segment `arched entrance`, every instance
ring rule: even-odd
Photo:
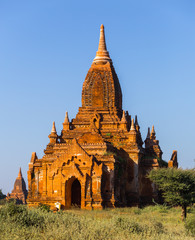
[[[71,206],[74,206],[81,207],[81,185],[79,181],[77,180],[79,179],[75,179],[72,184],[71,191]]]
[[[76,177],[73,176],[67,180],[65,186],[65,207],[67,208],[71,208],[69,207],[73,206],[81,207],[81,185],[79,181]]]

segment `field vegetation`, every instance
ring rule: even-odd
[[[170,208],[164,205],[149,206],[142,209],[136,207],[128,208],[109,209],[93,211],[82,210],[76,209],[61,211],[54,213],[44,206],[34,209],[33,208],[29,209],[23,205],[17,205],[13,202],[1,206],[0,211],[0,239],[8,240],[27,240],[31,239],[42,240],[83,240],[81,239],[90,240],[111,239],[119,240],[128,239],[139,240],[143,239],[164,240],[175,239],[190,240],[195,238],[195,209],[192,207],[187,209],[188,213],[187,219],[184,223],[181,218],[181,208]]]

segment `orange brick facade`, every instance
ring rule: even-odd
[[[154,128],[148,132],[144,148],[137,117],[133,120],[127,111],[123,111],[122,106],[122,93],[119,81],[112,62],[106,47],[103,24],[100,30],[100,38],[99,47],[94,60],[83,84],[82,95],[82,104],[75,118],[70,121],[66,112],[60,137],[57,134],[54,123],[49,137],[50,141],[44,152],[45,154],[42,159],[38,159],[34,152],[29,164],[28,179],[28,187],[29,191],[27,201],[30,206],[37,205],[40,203],[49,204],[54,209],[56,201],[61,203],[62,208],[69,208],[73,205],[79,206],[83,209],[101,209],[104,207],[127,206],[150,203],[152,199],[157,197],[157,192],[154,186],[146,176],[150,169],[159,167],[159,161],[161,161],[162,153],[159,143],[156,139]]]

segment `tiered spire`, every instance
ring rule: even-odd
[[[65,116],[64,123],[67,123],[65,124],[69,123],[69,121],[68,112],[66,112]]]
[[[123,109],[123,114],[121,120],[122,123],[126,123],[127,122],[125,112]]]
[[[148,127],[148,131],[146,139],[150,139],[150,127]]]
[[[55,144],[57,142],[57,138],[58,136],[56,131],[55,122],[53,122],[51,133],[48,137],[49,137],[50,141],[50,144]]]
[[[125,112],[123,109],[123,115],[122,115],[120,127],[124,130],[127,130],[127,121]]]
[[[14,187],[11,194],[8,193],[7,198],[8,199],[16,199],[16,203],[20,203],[21,205],[21,203],[25,204],[26,202],[27,194],[26,185],[24,180],[22,176],[21,168],[20,167],[19,172],[14,184]]]
[[[104,29],[104,25],[102,24],[100,28],[100,34],[99,45],[97,53],[96,51],[96,56],[93,61],[93,63],[106,63],[107,61],[111,62],[112,61],[109,55],[109,52],[107,51],[105,37]]]
[[[142,145],[143,143],[140,131],[140,127],[138,121],[137,115],[135,115],[135,128],[137,132],[138,136],[137,137],[139,144]]]
[[[135,125],[138,125],[139,126],[137,118],[137,115],[135,115]]]
[[[133,117],[131,121],[131,126],[129,134],[129,140],[131,143],[135,143],[138,144],[138,133],[135,128],[134,121]]]
[[[135,127],[138,132],[139,132],[140,127],[138,123],[137,115],[135,115]]]
[[[69,130],[70,128],[70,124],[68,114],[68,112],[66,112],[64,121],[63,126],[63,130]]]
[[[55,121],[54,120],[52,127],[51,133],[56,133]]]
[[[154,125],[153,124],[150,136],[150,139],[156,139],[156,134],[154,129]]]
[[[135,131],[134,121],[133,117],[131,121],[131,126],[130,131]]]
[[[18,177],[16,178],[21,179],[22,179],[22,177],[21,166],[19,170]]]
[[[147,153],[152,156],[156,156],[161,159],[162,155],[162,153],[161,149],[159,145],[159,141],[157,140],[156,139],[156,134],[154,129],[154,125],[153,124],[152,129],[150,133],[150,128],[148,128],[148,132],[145,142],[145,148]]]

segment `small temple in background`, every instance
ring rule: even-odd
[[[122,107],[122,93],[119,80],[114,68],[113,63],[106,46],[104,27],[105,26],[101,25],[100,32],[100,37],[98,50],[83,84],[82,93],[82,105],[74,119],[70,120],[66,112],[62,129],[59,135],[56,130],[54,121],[51,132],[48,136],[50,140],[44,151],[44,156],[39,159],[34,151],[29,164],[28,177],[28,197],[27,202],[29,206],[35,206],[40,203],[47,204],[54,208],[57,202],[61,204],[61,208],[65,209],[75,205],[83,209],[101,209],[105,207],[118,207],[150,204],[153,199],[158,200],[158,192],[155,186],[147,177],[147,175],[151,169],[162,167],[177,167],[177,151],[174,152],[169,164],[162,160],[162,152],[153,126],[151,132],[148,128],[148,133],[144,142],[142,138],[137,116],[134,118],[126,111]],[[17,178],[13,192],[13,196],[17,193],[17,188],[22,190],[22,181],[20,175],[20,184],[18,184],[19,178]]]
[[[28,193],[26,189],[26,185],[22,175],[21,168],[20,169],[18,175],[18,176],[15,181],[14,185],[14,189],[12,190],[11,194],[9,193],[7,194],[7,198],[6,198],[7,200],[11,199],[15,199],[16,201],[16,203],[22,204],[26,204],[27,195]]]

